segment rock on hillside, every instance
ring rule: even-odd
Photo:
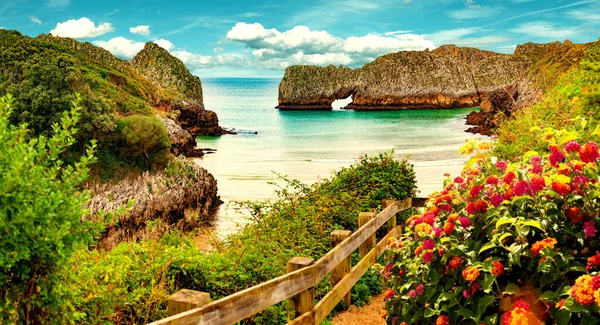
[[[204,169],[180,157],[171,167],[163,171],[153,173],[147,172],[137,176],[123,179],[116,183],[101,183],[89,185],[89,189],[93,197],[87,205],[91,212],[92,218],[98,218],[100,209],[106,212],[114,211],[123,206],[127,206],[128,201],[135,200],[134,204],[129,211],[115,220],[108,226],[99,241],[98,247],[102,249],[110,249],[122,241],[133,241],[159,238],[170,229],[178,229],[184,231],[190,231],[209,221],[211,209],[221,202],[217,194],[217,183],[213,176]]]
[[[360,68],[354,69],[343,67],[292,66],[287,68],[279,87],[279,109],[331,109],[331,102],[353,95],[353,102],[345,108],[362,110],[375,109],[439,108],[471,107],[478,106],[482,95],[502,88],[514,82],[523,76],[533,62],[524,55],[509,55],[450,45],[446,45],[432,51],[405,51],[387,54]]]

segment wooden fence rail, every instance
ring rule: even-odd
[[[293,309],[289,324],[320,324],[340,301],[350,302],[350,290],[383,253],[390,237],[401,234],[401,226],[396,226],[396,214],[410,208],[424,206],[425,198],[409,198],[401,201],[384,200],[385,209],[378,214],[362,212],[359,216],[359,229],[353,233],[338,230],[333,232],[331,239],[333,248],[316,262],[309,258],[296,257],[289,261],[287,267],[287,274],[207,304],[169,317],[155,322],[150,325],[228,325],[236,323],[289,298]],[[314,286],[330,272],[334,288],[315,305],[314,300]],[[387,224],[387,235],[377,243],[375,237],[377,230]],[[351,254],[359,248],[360,261],[350,269]]]

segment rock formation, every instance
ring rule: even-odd
[[[134,204],[125,214],[110,222],[98,243],[98,247],[102,249],[110,249],[122,241],[153,239],[159,238],[170,229],[178,229],[184,231],[189,231],[208,221],[210,217],[210,210],[220,202],[217,192],[217,183],[213,176],[205,170],[187,161],[183,158],[179,158],[168,170],[152,173],[148,172],[121,180],[117,183],[106,183],[90,184],[89,189],[93,197],[86,207],[90,209],[92,218],[99,218],[99,211],[114,212],[120,207],[127,207],[128,201],[133,200]]]
[[[483,95],[503,88],[519,79],[531,65],[532,61],[523,55],[509,55],[450,45],[446,45],[431,51],[404,51],[385,55],[362,67],[354,70],[346,67],[338,67],[292,66],[287,68],[279,87],[279,109],[331,109],[331,102],[353,95],[353,102],[345,108],[358,110],[381,109],[431,108],[449,108],[478,106]]]

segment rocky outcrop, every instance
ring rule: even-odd
[[[163,100],[156,104],[158,108],[166,112],[177,112],[176,122],[193,136],[206,135],[216,136],[234,133],[225,130],[218,125],[218,117],[214,111],[205,110],[203,100],[202,85],[199,77],[192,75],[183,62],[158,45],[149,41],[145,46],[130,62],[132,67],[147,79],[168,91],[185,95],[183,100]]]
[[[182,155],[189,157],[202,157],[204,154],[203,150],[196,148],[197,143],[194,137],[187,131],[182,129],[182,127],[173,120],[169,118],[156,115],[156,119],[157,118],[162,121],[165,126],[168,137],[171,144],[171,150],[173,154],[177,156]]]
[[[292,66],[287,68],[279,87],[279,109],[331,109],[331,102],[353,95],[353,102],[345,108],[359,110],[380,109],[435,108],[478,107],[483,95],[505,88],[523,76],[533,62],[524,55],[510,55],[448,45],[430,51],[404,51],[385,55],[358,69],[330,66],[325,67],[305,66]]]
[[[121,207],[127,206],[129,201],[133,200],[134,204],[126,212],[110,222],[98,243],[98,247],[102,249],[110,249],[122,241],[133,241],[159,238],[170,229],[178,229],[184,231],[189,231],[210,220],[210,210],[220,203],[217,193],[217,183],[213,176],[204,169],[180,158],[163,171],[154,173],[146,172],[140,175],[123,179],[117,183],[106,183],[90,184],[89,189],[93,196],[87,206],[91,212],[91,218],[100,218],[99,211],[114,212]]]

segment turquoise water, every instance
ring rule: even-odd
[[[266,183],[276,179],[274,172],[310,183],[330,175],[331,170],[349,165],[363,154],[371,154],[394,149],[396,157],[408,157],[415,166],[421,194],[425,195],[440,188],[444,172],[458,173],[465,159],[457,156],[456,151],[472,135],[463,131],[467,128],[463,117],[473,109],[437,110],[419,110],[360,112],[342,110],[324,111],[276,111],[279,79],[205,79],[203,83],[205,107],[218,113],[222,127],[234,129],[240,134],[217,137],[198,137],[199,146],[217,149],[216,153],[195,160],[200,165],[217,177],[219,193],[225,202],[244,200],[260,200],[272,198],[275,187]],[[216,225],[218,234],[234,231],[236,222],[243,222],[242,218],[224,205],[221,209]]]

